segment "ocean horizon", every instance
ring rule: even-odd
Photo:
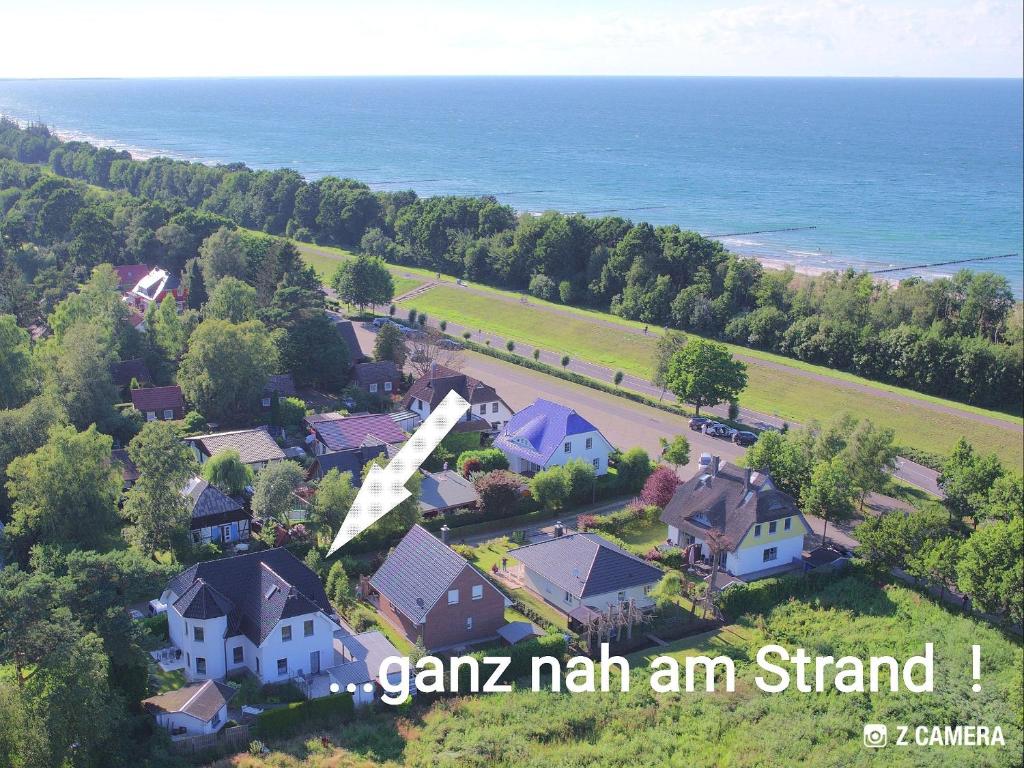
[[[884,273],[888,278],[949,276],[962,267],[1004,274],[1019,298],[1024,290],[1024,150],[1024,114],[1020,79],[555,77],[424,77],[0,80],[0,113],[21,121],[43,121],[63,137],[124,149],[141,158],[160,155],[203,163],[244,163],[253,169],[293,168],[311,180],[327,175],[354,177],[379,190],[415,189],[419,194],[491,195],[523,212],[560,210],[675,225],[721,239],[732,251],[809,272],[850,267],[872,271],[968,259],[991,259]]]

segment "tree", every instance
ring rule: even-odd
[[[19,328],[13,315],[0,315],[0,410],[16,408],[24,404],[37,388],[31,357],[28,332]]]
[[[1024,514],[1024,477],[1020,474],[1007,473],[996,479],[989,492],[987,501],[981,513],[982,518],[988,520],[1000,520],[1007,522]]]
[[[251,504],[253,515],[267,523],[273,521],[286,526],[289,521],[288,514],[293,506],[293,493],[304,480],[304,475],[298,464],[289,460],[269,464],[257,473],[255,483],[254,492]]]
[[[260,398],[266,381],[276,362],[276,351],[264,326],[256,320],[238,325],[213,319],[203,321],[192,334],[178,373],[178,382],[187,400],[192,403],[208,418],[216,420],[235,418],[254,409]]]
[[[236,324],[256,319],[257,309],[256,289],[237,278],[227,275],[218,281],[203,309],[203,317],[223,320]]]
[[[568,367],[568,366],[571,361],[570,355],[563,355],[560,362],[563,369]]]
[[[568,482],[570,499],[577,503],[592,499],[596,491],[595,481],[596,477],[593,464],[582,459],[574,459],[565,463],[562,467]]]
[[[810,454],[809,433],[789,432],[785,434],[772,430],[761,432],[757,442],[749,448],[743,459],[744,465],[758,471],[769,474],[777,487],[794,498],[799,498],[804,488],[810,481],[812,464]]]
[[[204,240],[199,250],[199,261],[202,271],[204,289],[207,293],[214,291],[218,282],[227,275],[244,281],[247,273],[247,259],[244,242],[241,235],[236,231],[227,227],[222,227]]]
[[[1018,516],[1009,522],[994,522],[983,525],[973,532],[961,548],[961,556],[957,570],[957,583],[961,592],[970,596],[981,610],[1003,616],[1017,624],[1024,618],[1024,591],[1020,588],[1024,580],[1024,518]]]
[[[944,599],[946,590],[956,585],[957,569],[960,558],[961,541],[950,536],[941,538],[925,540],[921,548],[908,554],[908,571],[916,577],[921,578],[940,589],[940,600]]]
[[[715,615],[716,609],[714,604],[715,584],[717,574],[721,564],[722,555],[732,550],[735,546],[733,541],[725,534],[715,529],[708,529],[704,543],[709,551],[711,562],[711,571],[708,579],[703,608],[702,618],[706,618],[709,609]]]
[[[125,329],[129,310],[122,300],[117,276],[110,264],[103,264],[93,270],[88,281],[80,286],[78,292],[70,295],[58,304],[47,320],[57,341],[62,342],[77,325],[85,323],[97,326],[108,340],[108,346],[114,346]]]
[[[18,409],[0,410],[0,468],[6,469],[13,459],[33,452],[45,444],[51,426],[67,424],[67,417],[60,403],[46,395],[39,395]],[[0,517],[7,519],[10,508],[10,501],[4,487],[0,484]]]
[[[184,351],[188,340],[188,333],[177,310],[177,305],[173,296],[167,295],[158,305],[154,303],[149,306],[146,316],[146,323],[155,344],[170,361],[177,361]]]
[[[823,519],[825,523],[822,534],[822,545],[826,540],[827,525],[830,521],[834,524],[851,519],[853,515],[853,500],[855,493],[849,473],[841,457],[836,457],[829,461],[822,461],[815,465],[811,473],[810,482],[803,490],[800,498],[804,513],[814,515]]]
[[[203,275],[201,263],[197,257],[188,261],[185,268],[183,284],[188,294],[188,309],[201,310],[203,306],[208,300],[208,296]]]
[[[339,299],[347,304],[358,306],[361,312],[367,305],[384,305],[390,303],[394,295],[394,281],[381,258],[362,254],[355,259],[343,262],[337,269],[331,281],[331,285],[337,292]]]
[[[204,479],[227,494],[233,496],[239,496],[253,481],[253,471],[248,465],[242,463],[239,452],[233,449],[228,449],[214,455],[202,465],[201,472]]]
[[[845,458],[853,487],[858,493],[860,510],[863,511],[866,497],[870,492],[884,490],[890,481],[890,475],[896,469],[897,449],[894,443],[894,431],[890,428],[877,428],[870,420],[864,420],[858,425],[845,449]]]
[[[310,522],[319,541],[329,544],[340,529],[343,522],[355,499],[357,490],[353,485],[353,479],[351,473],[330,469],[318,483],[310,512]]]
[[[617,463],[618,482],[623,489],[632,492],[638,492],[652,471],[651,461],[648,454],[641,447],[634,447],[622,454]]]
[[[687,342],[686,334],[672,330],[668,330],[656,341],[655,357],[652,382],[662,389],[662,398],[668,386],[668,379],[670,366],[672,359],[676,353],[684,348]]]
[[[72,423],[82,429],[91,424],[108,425],[115,417],[113,405],[119,397],[110,372],[110,366],[113,361],[110,340],[101,327],[92,323],[80,323],[59,342],[54,337],[48,340],[40,355],[47,373],[46,390],[60,402]]]
[[[502,451],[496,448],[487,448],[487,449],[463,451],[458,457],[456,464],[456,468],[459,474],[467,475],[467,467],[472,461],[476,465],[477,471],[490,472],[497,470],[507,470],[509,466],[508,459]]]
[[[407,352],[402,334],[396,324],[389,322],[383,325],[376,337],[374,345],[374,358],[378,361],[392,360],[400,368],[404,366]]]
[[[672,498],[680,481],[675,471],[663,466],[652,472],[645,482],[640,495],[640,499],[645,506],[653,506],[664,508]]]
[[[454,370],[460,370],[462,366],[462,357],[460,351],[452,348],[443,335],[435,329],[428,328],[417,333],[409,343],[409,362],[417,378],[427,375],[435,363],[440,366]]]
[[[483,475],[475,480],[474,487],[480,497],[480,505],[489,518],[503,518],[515,514],[523,497],[524,485],[523,480],[520,476],[505,470],[494,470]]]
[[[621,370],[615,372],[613,379],[615,386],[620,386],[624,378],[624,374]]]
[[[154,421],[145,424],[139,434],[133,438],[128,447],[129,456],[139,471],[139,478],[128,494],[121,512],[130,525],[123,530],[126,540],[139,550],[149,555],[158,550],[182,549],[187,541],[190,519],[190,509],[182,492],[188,480],[193,476],[198,468],[189,449],[179,440],[176,429],[168,422]]]
[[[997,457],[993,454],[986,456],[979,455],[967,441],[961,437],[939,474],[938,483],[946,495],[945,503],[950,511],[950,515],[959,518],[974,517],[976,525],[978,515],[984,510],[987,504],[990,490],[1004,471]]]
[[[515,350],[516,346],[514,341],[510,339],[506,343],[506,348],[508,352],[513,353]]]
[[[334,562],[329,569],[325,587],[328,597],[334,606],[345,608],[351,603],[353,598],[350,581],[341,560]]]
[[[561,466],[555,466],[536,473],[529,483],[531,492],[535,500],[549,511],[556,511],[562,508],[569,498],[571,490],[569,479]]]
[[[689,463],[690,457],[690,446],[688,440],[685,435],[679,434],[669,441],[664,438],[660,439],[662,450],[661,458],[674,466],[678,469]]]
[[[12,500],[13,516],[4,534],[23,558],[29,547],[36,543],[49,543],[86,549],[98,549],[108,544],[118,525],[117,506],[122,484],[121,472],[111,466],[112,439],[98,432],[94,425],[80,433],[72,427],[55,426],[50,429],[46,443],[33,453],[13,460],[7,470],[8,476],[7,491]]]
[[[681,401],[693,404],[698,415],[701,407],[716,405],[723,402],[738,401],[739,394],[747,385],[746,365],[735,360],[724,345],[696,338],[672,356],[666,380],[667,387]]]
[[[927,544],[946,538],[949,533],[947,522],[948,518],[941,507],[933,506],[907,514],[897,512],[867,517],[863,523],[857,527],[858,553],[874,570],[883,573],[897,567],[904,567],[923,552]]]
[[[405,534],[420,518],[419,502],[421,489],[421,475],[416,473],[406,482],[405,486],[410,495],[407,498],[360,536],[365,536],[369,534],[381,541],[389,541],[394,538]],[[362,477],[363,482],[373,466],[386,467],[389,461],[386,456],[381,455],[374,458],[364,466]]]

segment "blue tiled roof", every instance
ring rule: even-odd
[[[516,413],[494,441],[496,447],[538,464],[544,464],[567,436],[599,430],[571,408],[543,399],[538,400]]]

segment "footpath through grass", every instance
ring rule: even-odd
[[[1018,471],[1024,466],[1024,446],[1018,426],[1024,421],[1019,417],[945,400],[757,350],[727,344],[733,353],[748,356],[748,386],[741,396],[741,403],[750,409],[800,423],[831,420],[837,413],[850,412],[894,429],[900,445],[941,454],[948,454],[961,435],[983,450],[995,452],[1006,465]],[[471,292],[448,281],[402,304],[403,309],[416,308],[436,320],[445,320],[474,329],[484,330],[502,337],[650,379],[657,336],[624,332],[628,329],[643,328],[643,324],[599,312],[549,303],[531,297],[527,305],[520,304],[515,293],[474,284]],[[305,260],[322,275],[331,275],[339,261],[354,255],[342,249],[296,243]],[[397,296],[437,276],[419,268],[393,265],[389,267],[396,279]],[[1006,422],[1006,428],[970,418],[972,413]],[[906,397],[899,400],[876,395],[870,390],[894,392]],[[941,405],[953,412],[940,412],[925,406],[925,402]],[[805,374],[828,377],[826,382]]]

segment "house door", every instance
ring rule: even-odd
[[[315,651],[310,654],[310,674],[317,674],[321,671],[320,664],[320,651]]]
[[[231,524],[220,525],[221,533],[221,540],[225,542],[229,542],[232,540],[231,531]]]

